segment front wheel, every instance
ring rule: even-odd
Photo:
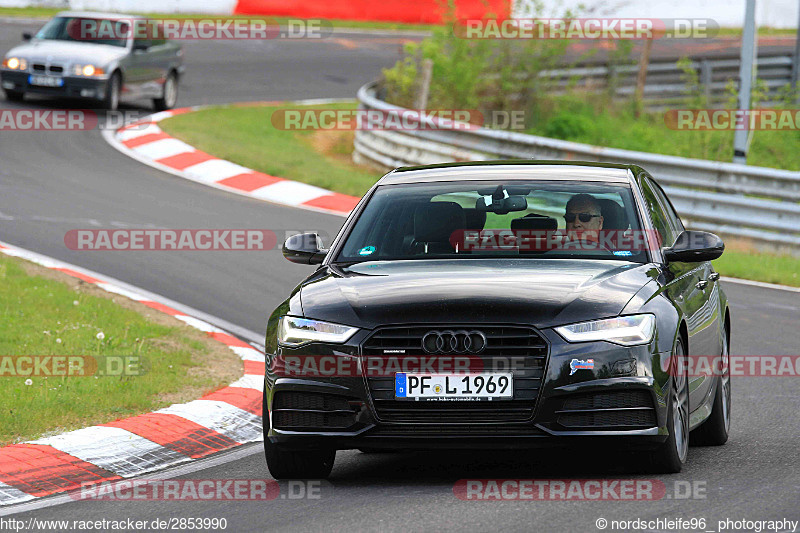
[[[328,477],[334,464],[336,451],[332,449],[308,450],[292,450],[273,443],[265,439],[264,446],[267,465],[271,475],[277,480],[294,479],[322,479]]]
[[[4,91],[7,100],[14,102],[21,102],[24,98],[24,92],[17,91],[6,89]]]
[[[688,370],[684,360],[685,352],[682,339],[678,338],[670,362],[672,378],[672,386],[669,393],[667,419],[669,434],[668,439],[652,454],[652,463],[657,473],[676,473],[680,472],[687,459],[689,443],[689,409]]]
[[[122,85],[121,81],[121,77],[119,73],[115,71],[110,78],[106,87],[106,94],[103,103],[103,108],[110,111],[115,111],[118,109]]]
[[[153,100],[154,106],[156,110],[161,111],[171,109],[176,105],[178,90],[178,84],[177,77],[173,71],[168,76],[164,84],[163,93],[162,97]]]
[[[727,331],[723,327],[722,338],[721,371],[717,381],[714,402],[710,416],[705,422],[691,433],[691,444],[717,446],[725,444],[728,440],[731,418],[731,394],[730,361]]]

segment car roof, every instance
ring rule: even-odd
[[[474,180],[516,179],[523,180],[558,180],[629,183],[639,170],[638,166],[609,163],[538,160],[499,160],[450,163],[399,168],[386,175],[378,181],[377,185]]]
[[[148,18],[141,15],[135,15],[119,13],[96,12],[88,11],[64,11],[56,14],[56,17],[67,16],[71,17],[103,19],[115,20],[126,19],[144,19]]]

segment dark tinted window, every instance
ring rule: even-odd
[[[668,246],[672,245],[677,237],[676,232],[676,228],[671,223],[661,200],[655,191],[655,186],[646,178],[642,178],[642,190],[650,217],[653,224],[660,237],[663,246]]]
[[[674,207],[659,184],[648,177],[648,182],[651,186],[654,193],[662,206],[665,213],[670,224],[675,231],[676,236],[683,232],[685,229],[681,220],[674,208]]]
[[[635,240],[642,234],[629,185],[572,181],[546,181],[498,180],[431,183],[381,186],[375,192],[345,239],[335,262],[438,258],[516,257],[613,259],[640,262],[648,261],[647,244]],[[604,238],[602,249],[577,244],[576,233]],[[585,203],[573,202],[570,206],[572,228],[566,223],[567,203],[579,195]],[[588,218],[580,232],[574,229],[578,215]]]

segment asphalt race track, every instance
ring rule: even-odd
[[[453,485],[458,479],[503,478],[643,478],[624,454],[609,454],[589,447],[565,451],[369,454],[356,451],[339,452],[330,481],[322,486],[321,499],[278,499],[267,502],[111,502],[69,501],[28,511],[14,516],[79,520],[225,517],[230,531],[297,530],[488,530],[597,531],[596,519],[707,518],[709,531],[717,531],[717,520],[800,519],[800,463],[796,460],[800,426],[800,397],[797,378],[744,377],[733,380],[733,427],[729,444],[716,448],[691,448],[687,465],[681,474],[661,477],[669,492],[677,480],[705,488],[698,498],[683,500],[668,498],[652,502],[491,502],[461,501],[454,496]],[[278,252],[80,252],[67,250],[62,239],[67,230],[89,228],[252,228],[333,232],[344,218],[272,205],[202,186],[144,166],[109,147],[96,130],[81,132],[0,132],[0,240],[79,265],[141,287],[238,325],[255,341],[263,334],[267,314],[311,268],[289,264]],[[318,42],[256,41],[186,42],[187,73],[177,105],[330,97],[353,97],[359,86],[376,77],[399,57],[399,40],[396,36],[346,35]],[[732,354],[788,355],[798,353],[800,312],[799,293],[725,283],[733,314]],[[179,467],[175,472],[188,479],[269,479],[259,444],[226,455],[235,460],[197,462],[209,467],[188,473]],[[37,24],[0,23],[0,47],[4,51],[16,43],[20,32],[34,30]],[[58,108],[70,103],[28,99],[24,107]]]

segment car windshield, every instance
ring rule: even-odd
[[[587,258],[647,262],[649,248],[653,243],[641,229],[630,186],[625,184],[572,181],[475,181],[390,185],[378,187],[346,238],[334,262],[447,258]]]
[[[127,36],[129,32],[129,23],[123,20],[97,19],[82,17],[56,17],[46,23],[35,36],[35,38],[45,40],[70,41],[110,45],[118,47],[125,47],[127,42]]]

